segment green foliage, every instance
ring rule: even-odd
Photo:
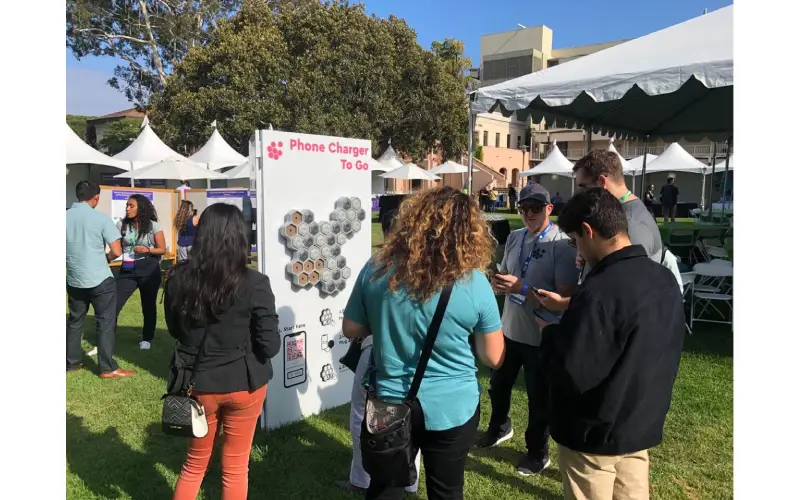
[[[474,149],[474,158],[478,159],[479,161],[483,161],[483,147],[481,144],[477,144]]]
[[[94,117],[79,115],[72,115],[66,114],[66,121],[68,125],[82,140],[87,141],[86,134],[86,121],[91,119]]]
[[[113,57],[124,62],[116,66],[114,76],[109,82],[111,86],[123,92],[129,100],[141,105],[146,105],[152,92],[160,90],[175,67],[191,48],[205,45],[219,20],[228,17],[240,7],[242,0],[209,0],[197,1],[175,0],[66,0],[66,44],[78,59],[87,55]]]
[[[111,123],[105,130],[99,143],[100,148],[105,151],[107,155],[114,155],[120,152],[129,146],[134,141],[141,131],[141,120],[131,119],[125,119],[116,121]]]
[[[401,19],[394,16],[384,19],[366,15],[363,6],[340,1],[321,3],[315,0],[273,1],[245,0],[242,9],[230,19],[220,22],[208,44],[189,53],[177,67],[161,94],[154,98],[149,114],[157,132],[170,146],[194,148],[203,144],[210,133],[209,124],[217,119],[220,131],[238,151],[246,153],[249,138],[253,131],[271,124],[278,130],[370,139],[376,142],[391,138],[394,148],[420,161],[429,150],[440,148],[445,157],[453,158],[466,151],[467,111],[463,80],[453,74],[451,56],[454,44],[450,41],[445,59],[423,49],[416,43],[416,33]]]

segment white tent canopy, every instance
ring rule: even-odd
[[[725,171],[725,161],[717,163],[715,169],[717,173]],[[734,168],[734,156],[732,153],[729,158],[728,170],[733,172]],[[711,174],[711,168],[709,167],[706,172],[707,174]]]
[[[696,159],[677,143],[673,143],[659,156],[652,163],[648,161],[646,168],[646,173],[665,172],[685,172],[701,174],[705,173],[708,168],[706,165]]]
[[[218,170],[222,168],[240,165],[247,160],[245,157],[233,149],[223,138],[215,127],[213,133],[203,147],[188,159],[194,162],[205,165],[212,170]]]
[[[141,132],[134,142],[129,145],[126,149],[114,156],[115,159],[128,162],[132,162],[134,169],[145,167],[169,158],[173,159],[177,158],[185,160],[187,159],[167,146],[155,133],[151,128],[148,123],[144,123]]]
[[[518,175],[522,177],[545,174],[549,174],[573,177],[573,163],[568,160],[554,143],[553,147],[546,159],[532,169],[523,172]]]
[[[647,171],[650,172],[650,164],[659,157],[651,154],[649,154],[639,156],[627,161],[627,169],[623,169],[624,175],[641,175],[643,167],[644,159],[646,158]]]
[[[100,152],[85,143],[69,126],[65,124],[67,130],[66,145],[66,164],[88,164],[103,165],[112,167],[127,171],[130,169],[130,164],[126,162],[115,159]]]
[[[468,172],[468,167],[457,163],[453,161],[448,161],[430,170],[429,172],[436,175],[445,174],[462,174]]]
[[[423,169],[412,163],[408,163],[391,171],[381,174],[381,177],[388,179],[424,180],[428,181],[439,180],[439,177]]]
[[[192,162],[183,157],[175,156],[138,169],[115,176],[115,178],[146,179],[158,179],[181,180],[181,181],[195,179],[229,179],[225,174],[208,169],[203,165]]]
[[[387,172],[392,170],[395,168],[370,157],[367,161],[369,165],[369,169],[374,172]]]
[[[522,115],[531,115],[536,124],[543,118],[550,124],[555,122],[560,126],[575,126],[605,133],[612,131],[619,137],[651,137],[726,140],[733,132],[733,6],[729,6],[693,19],[575,60],[494,85],[481,88],[473,94],[472,113],[488,112],[497,109],[507,115],[516,112]]]
[[[249,160],[245,159],[247,160],[243,163],[224,173],[228,179],[249,179],[251,176],[251,166]]]
[[[399,157],[391,145],[391,139],[390,141],[387,150],[376,160],[383,165],[390,170],[393,170],[404,166],[404,163]]]
[[[616,154],[620,160],[622,167],[623,172],[630,170],[631,168],[627,161],[617,150],[613,144],[613,139],[611,139],[607,148],[607,151],[612,152]]]

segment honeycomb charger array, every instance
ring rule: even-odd
[[[292,210],[286,215],[284,223],[279,232],[287,248],[292,251],[292,260],[286,267],[287,278],[296,286],[302,288],[318,286],[322,293],[330,295],[345,289],[347,280],[352,276],[352,270],[347,265],[347,260],[342,254],[342,248],[353,234],[360,232],[366,213],[359,198],[353,197],[341,197],[334,203],[334,210],[330,213],[328,221],[315,221],[315,214],[310,210]]]

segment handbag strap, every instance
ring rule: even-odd
[[[453,285],[448,285],[443,288],[432,320],[427,332],[426,338],[410,389],[405,400],[408,403],[413,402],[416,398],[419,389],[433,349],[436,338],[438,335],[445,311],[447,307],[452,291]]]
[[[206,342],[210,328],[210,324],[205,327],[204,333],[199,346],[195,361],[192,368],[191,373],[185,394],[188,398],[190,396],[193,390],[195,377],[198,370],[197,369],[200,362],[204,354]]]

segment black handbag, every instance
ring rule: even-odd
[[[163,403],[162,410],[162,431],[171,436],[203,438],[208,432],[208,425],[206,416],[203,406],[192,395],[197,368],[204,353],[205,344],[209,330],[207,326],[200,344],[197,355],[191,370],[192,372],[186,389],[173,393],[168,393],[162,396]]]
[[[360,359],[363,341],[366,337],[362,338],[354,339],[351,341],[347,351],[339,360],[340,363],[355,373]]]
[[[377,397],[374,357],[371,361],[369,371],[369,383],[364,418],[362,422],[360,438],[360,447],[364,469],[370,476],[372,481],[391,487],[404,487],[413,485],[416,481],[418,472],[415,466],[416,451],[412,445],[411,406],[415,400],[431,355],[452,290],[452,285],[448,285],[442,291],[431,323],[428,330],[425,341],[409,392],[401,404],[386,403]]]

